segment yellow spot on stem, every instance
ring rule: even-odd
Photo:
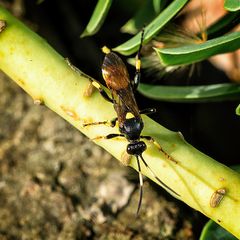
[[[130,155],[129,155],[125,150],[121,156],[121,163],[125,166],[129,166],[132,156]]]
[[[84,89],[84,93],[83,96],[86,97],[90,97],[92,95],[94,88],[92,83],[90,81],[89,83],[85,90]]]
[[[223,182],[221,181],[225,181],[225,178],[221,177],[220,176],[219,181]]]
[[[63,106],[61,106],[61,109],[69,116],[75,120],[79,120],[79,117],[76,112],[70,109]]]
[[[24,86],[25,84],[24,80],[19,78],[20,79],[15,80],[19,83],[17,84]]]
[[[41,98],[35,98],[33,99],[34,105],[43,105],[44,103],[43,99]]]

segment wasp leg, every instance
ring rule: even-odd
[[[124,137],[124,135],[122,134],[109,134],[105,136],[98,136],[92,139],[93,140],[106,139],[110,139],[118,137]]]
[[[168,154],[161,146],[158,142],[154,140],[155,139],[150,136],[140,136],[140,138],[145,139],[150,142],[154,144],[159,150],[160,151],[166,156],[166,158],[174,162],[175,163],[177,163],[177,161]]]
[[[83,76],[89,80],[91,82],[95,81],[95,80],[83,72],[75,66],[70,62],[69,58],[65,58],[65,60],[71,69],[77,73],[81,76]]]
[[[141,51],[144,38],[144,29],[143,27],[142,32],[140,42],[139,48],[136,56],[136,66],[135,66],[136,68],[134,80],[131,82],[133,90],[134,91],[136,90],[139,84],[141,77],[141,71],[140,73],[141,65],[141,57],[140,55]]]
[[[163,182],[160,180],[160,179],[149,166],[142,156],[141,154],[140,157],[146,168],[150,171],[154,178],[158,181],[161,186],[165,188],[169,191],[178,196],[180,196],[179,194],[174,191],[174,190],[169,187]]]
[[[105,100],[110,102],[113,103],[113,99],[111,99],[108,95],[102,88],[100,84],[95,80],[86,74],[84,73],[72,64],[68,58],[65,58],[66,61],[69,66],[76,72],[80,75],[83,76],[88,79],[91,83],[99,92]]]
[[[109,96],[104,90],[98,82],[94,80],[91,80],[89,79],[94,87],[97,88],[97,89],[103,98],[107,101],[111,103],[114,103],[113,99],[110,97]]]
[[[116,123],[118,119],[117,117],[115,118],[110,121],[109,120],[105,121],[97,122],[87,123],[83,124],[83,127],[95,125],[107,125],[111,127],[115,127],[116,125]]]
[[[117,137],[124,137],[124,135],[122,134],[107,134],[109,135],[105,136],[105,139],[111,139]]]
[[[156,112],[156,109],[154,108],[148,108],[146,109],[140,110],[140,112],[138,113],[143,114],[147,114],[145,115],[151,114]]]

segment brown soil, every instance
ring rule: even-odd
[[[196,219],[188,208],[177,202],[162,190],[146,181],[144,187],[143,202],[140,215],[137,219],[135,217],[139,195],[137,189],[138,175],[127,167],[122,166],[106,152],[97,146],[58,116],[45,107],[34,105],[32,99],[7,77],[1,74],[0,79],[0,223],[0,239],[194,239],[192,221]]]

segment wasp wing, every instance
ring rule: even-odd
[[[117,113],[118,117],[119,125],[126,119],[126,115],[129,111],[131,113],[136,117],[140,117],[139,110],[134,96],[127,69],[121,58],[117,56],[117,54],[111,52],[105,55],[102,67],[102,74],[107,86],[111,91],[114,102],[114,107]]]

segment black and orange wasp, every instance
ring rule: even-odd
[[[150,136],[145,136],[141,135],[144,125],[141,114],[149,114],[157,111],[153,108],[147,109],[140,111],[136,102],[134,95],[134,91],[136,90],[140,80],[141,75],[140,70],[141,65],[140,54],[143,42],[144,34],[144,29],[141,35],[141,42],[136,57],[136,71],[134,79],[131,81],[126,67],[121,58],[115,53],[111,51],[106,47],[103,47],[102,51],[106,54],[102,66],[102,74],[107,86],[111,93],[111,97],[105,92],[98,82],[92,79],[89,79],[94,87],[96,87],[100,93],[105,99],[113,104],[117,117],[110,121],[110,126],[114,127],[118,121],[119,133],[115,133],[105,136],[96,138],[111,139],[117,137],[122,137],[127,139],[128,143],[126,151],[128,154],[136,157],[139,175],[140,189],[140,196],[137,211],[137,216],[139,212],[142,200],[143,177],[141,171],[141,161],[159,183],[161,185],[174,194],[179,196],[175,191],[170,188],[156,176],[154,172],[148,165],[142,156],[147,147],[146,143],[141,140],[146,140],[155,144],[158,148],[167,158],[176,162],[172,157],[167,154],[157,142]],[[100,122],[86,123],[84,126],[103,124],[109,124],[109,120]]]

